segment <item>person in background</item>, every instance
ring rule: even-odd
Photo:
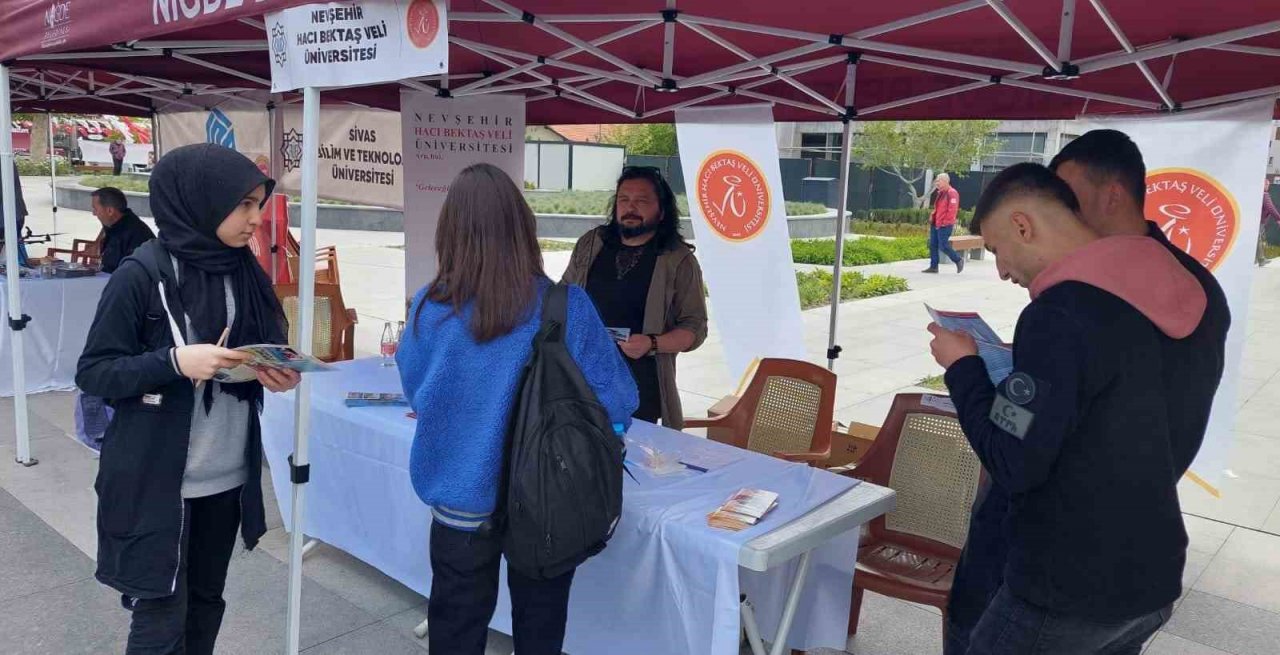
[[[404,391],[418,420],[409,463],[412,483],[420,499],[433,509],[429,551],[433,575],[428,612],[430,651],[455,655],[482,655],[498,592],[502,536],[482,527],[496,509],[508,426],[523,370],[532,353],[532,341],[541,324],[541,301],[551,282],[544,273],[534,214],[511,179],[494,165],[476,164],[462,171],[449,187],[436,232],[438,276],[416,294],[409,315],[412,319],[395,356]],[[638,403],[636,385],[586,292],[571,286],[564,342],[613,424],[628,427]],[[522,655],[560,655],[563,643],[573,571],[552,579],[538,580],[508,569],[515,648]]]
[[[962,272],[965,266],[965,260],[951,246],[950,241],[958,215],[960,201],[958,192],[950,183],[950,176],[946,173],[941,173],[934,180],[935,190],[932,195],[932,212],[930,218],[930,232],[929,241],[930,263],[923,273],[939,273],[940,252],[945,254],[955,265],[958,273]]]
[[[1030,289],[1031,301],[1018,320],[1014,341],[1014,372],[994,386],[971,336],[930,324],[932,354],[943,368],[964,434],[997,488],[1009,495],[999,543],[1005,551],[1000,585],[968,636],[969,655],[1040,653],[1047,655],[1097,653],[1135,655],[1168,618],[1180,593],[1187,543],[1176,488],[1183,469],[1180,437],[1190,410],[1207,416],[1221,371],[1178,361],[1178,340],[1191,337],[1205,317],[1208,300],[1199,281],[1159,242],[1140,234],[1102,238],[1079,218],[1080,205],[1068,185],[1043,165],[1022,163],[1005,170],[991,182],[977,205],[971,229],[995,256],[1000,277]],[[1197,377],[1214,378],[1211,384],[1183,384]]]
[[[109,153],[112,159],[113,165],[113,175],[117,176],[121,175],[122,169],[126,154],[126,148],[122,138],[118,137],[113,141],[109,147]]]
[[[608,211],[608,223],[587,233],[577,242],[562,281],[584,287],[623,351],[640,392],[640,406],[634,417],[676,429],[683,428],[683,411],[676,382],[676,355],[697,349],[707,337],[707,313],[701,269],[691,247],[679,233],[679,215],[675,195],[657,167],[631,167],[623,169]]]
[[[130,255],[141,245],[155,238],[154,232],[127,206],[127,198],[120,189],[113,187],[103,187],[91,193],[91,211],[103,226],[104,232],[100,246],[102,272],[111,273],[117,269],[121,261]]]
[[[286,342],[285,317],[268,278],[246,246],[261,219],[261,207],[275,184],[242,155],[216,144],[196,144],[173,150],[160,161],[150,181],[150,199],[160,237],[145,244],[121,263],[106,285],[78,365],[76,384],[85,394],[106,398],[116,411],[103,439],[95,490],[98,494],[96,579],[121,593],[121,603],[132,615],[126,654],[212,654],[226,605],[222,596],[237,529],[251,550],[266,530],[261,482],[262,450],[259,420],[264,388],[278,393],[294,388],[300,379],[296,372],[262,369],[254,381],[228,385],[211,381],[217,371],[243,363],[248,355],[231,349],[245,345]]]
[[[15,161],[13,168],[13,175],[15,194],[16,222],[18,235],[22,233],[28,211],[23,195],[20,176]],[[20,238],[16,239],[18,244],[19,264],[26,265],[27,257],[25,247]],[[0,241],[5,240],[5,232],[2,214],[0,217]],[[3,211],[3,189],[0,187],[0,211]],[[0,248],[0,253],[3,253],[3,248]]]
[[[1262,213],[1256,261],[1258,266],[1265,266],[1269,261],[1265,254],[1266,242],[1266,234],[1269,221],[1280,227],[1280,213],[1277,209],[1270,195],[1270,189],[1271,183],[1269,179],[1264,179]]]

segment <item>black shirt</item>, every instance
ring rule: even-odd
[[[150,228],[130,209],[126,208],[120,220],[106,229],[101,251],[102,271],[108,273],[114,272],[122,260],[132,254],[135,249],[155,237]]]
[[[642,246],[630,247],[608,238],[589,270],[586,289],[607,328],[629,328],[631,335],[644,335],[644,318],[648,295],[657,259],[657,250],[651,243]],[[639,419],[654,422],[661,416],[661,403],[656,358],[647,356],[639,359],[625,358],[639,388],[640,406],[634,416]]]

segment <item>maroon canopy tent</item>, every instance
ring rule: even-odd
[[[454,0],[449,17],[450,75],[331,92],[326,99],[396,110],[399,87],[450,89],[457,95],[500,91],[526,94],[530,124],[671,121],[670,107],[773,101],[777,121],[819,120],[848,115],[863,119],[988,118],[1072,118],[1083,113],[1111,113],[1197,107],[1280,92],[1280,23],[1277,2],[1165,0],[1156,7],[1132,0],[968,0],[910,0],[852,5],[838,0],[816,0],[785,7],[773,2],[701,0],[596,2],[591,0],[516,0],[518,7],[496,0]],[[234,97],[266,102],[269,71],[261,14],[305,3],[299,0],[160,0],[102,3],[71,0],[10,0],[0,7],[0,60],[12,65],[15,109],[143,114],[158,110],[227,103]],[[858,61],[853,103],[842,98],[850,57]]]
[[[851,120],[1072,118],[1082,115],[1189,109],[1280,94],[1280,0],[1163,0],[1156,5],[1138,0],[907,0],[876,3],[818,0],[785,4],[755,0],[511,0],[451,0],[449,10],[449,73],[390,83],[326,91],[326,101],[397,110],[402,86],[454,97],[497,92],[524,94],[528,124],[670,122],[675,108],[769,101],[778,121],[844,120],[847,145]],[[0,6],[0,173],[5,199],[13,198],[9,108],[25,111],[90,112],[140,115],[237,103],[304,103],[304,141],[314,145],[318,128],[319,92],[272,94],[264,13],[308,3],[304,0],[5,0]],[[21,315],[16,275],[9,280],[20,462],[30,464],[21,373]],[[295,483],[290,563],[289,652],[297,652],[301,550],[302,486]],[[314,249],[316,150],[309,146],[303,157],[302,251]],[[308,382],[299,390],[294,464],[307,465]],[[300,334],[311,333],[314,270],[302,266]],[[834,347],[842,256],[837,254],[830,335]],[[841,179],[838,218],[845,215],[847,183]],[[6,233],[15,233],[14,210],[5,206]],[[841,171],[847,176],[849,148],[843,148]],[[838,219],[838,251],[843,245],[844,220]],[[778,632],[784,636],[791,621],[787,613]],[[10,271],[17,258],[9,248]]]

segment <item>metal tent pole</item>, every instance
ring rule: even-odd
[[[310,407],[310,381],[304,374],[296,391],[294,452],[290,459],[290,477],[293,484],[290,530],[289,567],[289,597],[287,619],[287,655],[295,655],[299,652],[300,610],[305,517],[304,507],[305,485],[309,476],[308,450]],[[301,234],[300,252],[315,253],[315,239],[318,181],[318,142],[320,99],[319,90],[307,86],[304,90],[303,111],[302,195]],[[298,347],[304,354],[311,354],[314,317],[315,268],[307,258],[299,269]]]
[[[54,143],[53,116],[52,111],[47,114],[48,153],[49,151],[51,195],[53,227],[52,231],[51,242],[53,247],[57,248],[58,226],[58,203],[56,183],[57,168],[56,163],[56,149]]]
[[[856,79],[857,55],[852,53],[846,70],[845,91],[846,113],[842,118],[843,125],[840,164],[839,185],[839,197],[837,211],[835,252],[827,358],[829,370],[835,371],[835,362],[842,350],[837,342],[841,289],[841,280],[847,218],[849,170],[850,164],[854,90]]]
[[[31,318],[22,314],[19,266],[19,253],[21,238],[17,224],[16,188],[19,181],[16,176],[12,135],[10,65],[0,64],[0,194],[3,198],[2,212],[4,225],[8,320],[11,337],[13,375],[17,462],[25,466],[31,466],[37,463],[30,453],[27,401],[25,386],[24,329]]]

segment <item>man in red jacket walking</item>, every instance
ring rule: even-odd
[[[949,240],[954,230],[959,208],[959,194],[950,184],[949,174],[941,173],[934,180],[935,191],[932,196],[933,209],[930,219],[930,236],[929,241],[930,265],[923,273],[938,273],[939,259],[939,252],[945,253],[955,265],[958,273],[963,272],[965,261],[951,246]]]

